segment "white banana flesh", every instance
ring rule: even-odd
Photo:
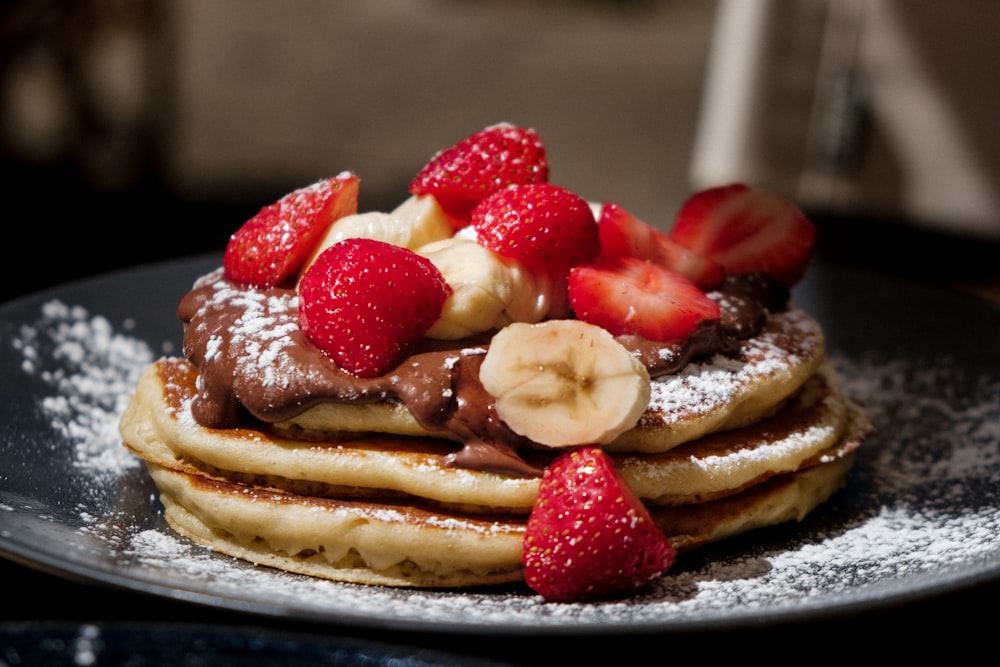
[[[441,272],[452,291],[445,303],[440,317],[427,333],[426,337],[441,340],[458,340],[515,322],[538,322],[550,311],[552,289],[551,280],[540,272],[529,272],[513,260],[503,258],[470,238],[456,236],[431,243],[418,249],[418,253],[428,258]]]
[[[414,250],[431,242],[450,237],[454,231],[444,212],[432,196],[411,196],[390,212],[371,211],[344,216],[333,223],[317,244],[300,274],[305,272],[319,254],[332,245],[349,238],[364,238],[378,240]]]
[[[391,215],[400,221],[406,227],[410,229],[409,239],[404,246],[410,249],[414,250],[433,241],[448,238],[453,234],[453,228],[447,216],[434,197],[429,195],[412,195],[391,211]]]
[[[650,378],[644,366],[605,329],[577,320],[549,320],[537,324],[514,323],[499,331],[493,338],[480,370],[480,380],[487,392],[495,398],[497,414],[513,431],[538,443],[552,448],[594,444],[607,444],[636,424],[648,405],[650,397]]]

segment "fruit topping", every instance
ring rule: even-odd
[[[435,154],[410,183],[409,192],[415,195],[432,194],[452,220],[452,224],[457,228],[467,225],[471,210],[485,197],[509,185],[548,181],[549,166],[544,145],[535,130],[518,127],[508,123],[500,123],[485,128],[452,146]]]
[[[619,257],[575,267],[571,270],[568,279],[568,296],[570,304],[577,318],[608,330],[613,335],[638,335],[653,341],[666,342],[684,340],[704,322],[718,320],[720,316],[719,306],[707,296],[705,292],[685,277],[650,261],[632,257]]]
[[[650,398],[650,378],[645,367],[605,330],[578,320],[548,320],[537,324],[513,323],[495,334],[480,368],[480,381],[487,392],[495,398],[497,414],[512,431],[542,445],[557,447],[608,443],[635,425],[647,406]]]
[[[471,213],[471,221],[479,242],[500,255],[516,260],[536,270],[546,271],[555,279],[564,280],[571,266],[595,260],[600,250],[599,230],[589,204],[584,199],[565,188],[548,183],[535,183],[510,186],[493,194],[481,202]]]
[[[374,239],[352,238],[338,242],[324,250],[301,278],[299,285],[299,324],[304,334],[319,348],[328,354],[340,368],[361,377],[372,377],[383,374],[397,365],[440,316],[444,303],[451,291],[439,270],[427,259],[408,249]]]
[[[445,303],[441,316],[427,332],[426,337],[441,340],[459,340],[516,322],[537,322],[547,315],[551,306],[552,285],[545,274],[526,270],[517,262],[500,256],[471,239],[454,236],[422,246],[418,252],[432,261],[442,273],[452,291]]]
[[[763,272],[785,286],[793,286],[803,277],[815,245],[816,231],[813,224],[795,204],[778,194],[765,190],[752,188],[741,182],[699,191],[686,200],[679,210],[670,233],[671,238],[679,244],[721,264],[727,273]]]
[[[677,243],[668,234],[637,218],[618,204],[609,202],[602,206],[598,222],[602,258],[610,258],[628,256],[646,259],[681,274],[706,291],[716,289],[723,281],[725,273],[720,264]]]
[[[568,450],[559,454],[546,470],[540,482],[537,499],[527,522],[522,560],[527,584],[548,601],[578,601],[623,596],[639,592],[671,567],[676,557],[675,550],[604,451],[598,447],[590,446]]]
[[[264,207],[237,230],[229,240],[223,256],[223,267],[227,278],[241,284],[262,289],[279,285],[296,277],[318,241],[334,221],[357,211],[359,180],[356,175],[345,172],[335,177],[319,181],[285,195],[276,202]]]
[[[390,213],[375,211],[351,214],[337,219],[315,245],[302,270],[304,272],[321,252],[331,245],[348,238],[368,238],[382,241],[413,250],[434,241],[451,237],[453,231],[449,221],[434,199],[428,196],[419,197],[413,196],[406,200]]]

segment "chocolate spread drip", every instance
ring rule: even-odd
[[[228,282],[220,269],[200,278],[178,304],[177,315],[185,327],[183,353],[199,369],[198,394],[191,407],[194,418],[204,427],[233,429],[249,416],[267,423],[290,419],[314,406],[326,402],[369,402],[400,401],[425,429],[449,435],[465,444],[452,456],[452,465],[522,476],[538,476],[541,472],[517,455],[521,447],[534,445],[511,431],[496,415],[494,401],[478,382],[479,368],[488,347],[489,335],[462,341],[425,341],[404,363],[383,376],[361,379],[342,370],[308,340],[298,326],[298,300],[294,290],[281,288],[256,290]],[[719,322],[706,323],[684,342],[658,343],[635,336],[622,336],[617,339],[643,362],[653,378],[678,371],[692,360],[718,353],[731,354],[739,348],[739,341],[757,334],[767,319],[767,311],[783,307],[789,295],[754,273],[729,277],[720,289],[708,295],[719,304],[722,314]]]

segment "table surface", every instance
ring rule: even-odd
[[[341,636],[392,643],[408,650],[432,649],[457,653],[460,662],[488,658],[508,664],[541,664],[551,662],[551,654],[584,660],[612,642],[628,647],[629,652],[653,649],[666,660],[689,649],[720,656],[730,651],[736,656],[752,643],[754,653],[783,650],[790,638],[812,643],[813,649],[828,655],[855,655],[864,639],[921,646],[946,643],[955,657],[994,641],[986,625],[1000,590],[1000,581],[970,589],[943,594],[902,605],[817,622],[769,624],[728,632],[698,632],[600,637],[556,636],[506,639],[368,630],[267,618],[69,580],[0,558],[0,579],[5,585],[4,603],[0,605],[0,625],[10,630],[13,624],[27,623],[36,628],[45,623],[94,624],[105,629],[134,625],[152,634],[180,623],[194,633],[202,629],[223,627],[233,634],[272,632],[317,643]],[[859,222],[819,221],[822,242],[818,251],[828,260],[883,270],[888,273],[971,293],[1000,308],[1000,263],[995,262],[999,246],[990,241],[938,238],[893,225],[874,233]],[[122,261],[109,261],[113,253],[93,254],[88,262],[75,261],[69,245],[55,260],[62,270],[47,272],[42,279],[28,283],[8,273],[3,300],[37,289],[39,285],[56,284],[120,267]],[[170,250],[155,252],[130,254],[131,264],[163,260]],[[191,254],[221,251],[217,234],[207,246],[193,248]],[[11,640],[0,633],[0,665],[5,658],[3,643]]]

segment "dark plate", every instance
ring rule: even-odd
[[[426,667],[446,665],[467,665],[471,667],[502,667],[503,663],[446,652],[346,637],[269,630],[232,626],[193,627],[188,624],[19,622],[0,624],[0,653],[4,658],[3,665],[30,665],[34,667],[62,667],[66,665],[126,665],[135,667],[315,667],[322,665],[333,667]]]
[[[0,307],[0,553],[13,561],[64,577],[251,614],[361,627],[473,633],[609,633],[754,627],[765,621],[818,619],[920,599],[1000,579],[1000,310],[971,298],[817,262],[793,298],[820,319],[827,333],[830,355],[843,374],[846,392],[869,407],[879,430],[862,450],[847,487],[803,522],[757,531],[682,559],[649,594],[625,601],[585,604],[546,604],[519,586],[490,591],[419,591],[345,585],[260,568],[207,551],[173,535],[162,519],[154,488],[140,465],[117,442],[117,417],[140,370],[157,355],[178,353],[180,330],[173,308],[194,279],[219,264],[213,255],[109,274],[19,299]]]

